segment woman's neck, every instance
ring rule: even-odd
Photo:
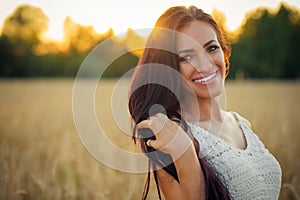
[[[209,122],[213,121],[222,123],[224,119],[224,113],[220,107],[220,104],[217,98],[213,98],[215,99],[198,99],[197,101],[197,105],[189,104],[185,104],[189,106],[185,108],[183,108],[183,115],[186,120],[192,122],[202,123]]]

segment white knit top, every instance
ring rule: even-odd
[[[199,155],[206,158],[208,162],[215,171],[218,176],[227,188],[233,200],[257,199],[270,200],[278,199],[281,186],[281,169],[279,164],[277,161],[245,122],[241,120],[238,114],[234,113],[235,116],[239,123],[244,135],[247,145],[246,149],[243,150],[232,145],[221,138],[213,134],[208,132],[199,126],[188,122],[189,126],[193,135],[199,143],[200,149]]]

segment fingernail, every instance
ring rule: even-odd
[[[161,113],[157,113],[156,116],[160,118],[165,118],[167,116]]]
[[[146,143],[148,147],[149,146],[150,148],[151,144],[150,146],[150,141],[149,139]]]

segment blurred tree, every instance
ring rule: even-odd
[[[146,38],[140,35],[132,29],[130,28],[128,28],[127,32],[125,37],[120,40],[126,47],[128,51],[129,51],[134,55],[138,57],[140,57],[141,56],[143,52],[143,48],[145,47],[146,43]]]
[[[12,48],[10,43],[7,38],[8,37],[0,37],[0,72],[0,76],[8,77],[14,74],[13,69],[13,62],[14,58],[11,53],[12,52],[11,48]]]
[[[75,76],[81,64],[87,55],[97,45],[102,41],[106,39],[114,36],[114,33],[112,29],[110,29],[106,32],[102,34],[97,33],[92,26],[84,26],[76,22],[69,17],[67,17],[64,22],[64,40],[63,47],[64,51],[61,57],[64,61],[62,64],[64,70],[62,73],[68,75]],[[106,53],[110,53],[111,49],[108,49]],[[101,67],[101,63],[99,63],[99,67]]]
[[[84,26],[74,21],[68,16],[64,23],[64,39],[61,45],[52,41],[43,41],[42,37],[48,26],[48,17],[43,13],[41,9],[30,5],[21,5],[5,20],[1,37],[0,38],[0,77],[21,77],[52,76],[75,76],[83,60],[92,49],[101,42],[109,38],[114,37],[114,33],[111,28],[106,32],[101,34],[97,33],[92,26]],[[128,52],[129,41],[141,42],[141,38],[134,34],[127,34],[126,38],[122,41],[115,39],[110,40],[104,52],[105,55],[96,55],[104,58],[111,54],[118,53],[119,57],[112,61],[103,75],[106,77],[113,77],[120,76],[136,65],[137,61],[137,57]],[[103,66],[103,61],[99,58],[99,62],[94,63],[96,68],[106,69],[106,66]]]
[[[4,59],[0,61],[0,68],[1,76],[30,76],[34,73],[32,66],[39,67],[36,63],[36,55],[34,55],[34,49],[41,41],[43,33],[47,30],[48,24],[48,18],[43,12],[40,8],[29,5],[21,5],[9,16],[5,20],[3,25],[0,45],[4,50],[0,51],[0,56]]]
[[[69,53],[76,52],[82,52],[86,51],[90,49],[98,42],[100,35],[94,30],[92,26],[83,26],[79,24],[74,21],[69,17],[67,17],[64,22],[64,40]]]
[[[298,10],[289,7],[282,3],[277,12],[273,14],[269,11],[265,9],[259,9],[249,15],[242,28],[242,33],[237,43],[233,44],[233,48],[231,60],[232,68],[231,73],[231,77],[242,71],[246,77],[253,78],[295,78],[300,77],[300,71],[297,59],[300,55],[300,15]]]
[[[29,52],[32,52],[33,47],[39,43],[40,43],[43,33],[47,30],[49,21],[48,18],[40,8],[29,5],[20,5],[12,14],[12,15],[7,18],[4,22],[2,33],[2,36],[7,37],[14,46],[13,51],[14,55],[18,56],[23,55]]]

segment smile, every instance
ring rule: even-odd
[[[203,83],[207,82],[211,80],[216,76],[217,72],[215,72],[207,76],[200,79],[197,79],[193,80],[194,82],[199,83]]]

